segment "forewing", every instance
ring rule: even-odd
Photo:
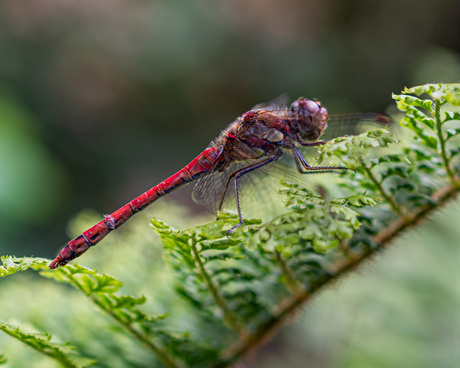
[[[353,113],[351,114],[333,115],[329,117],[327,124],[327,128],[320,138],[320,140],[329,140],[338,137],[349,135],[358,135],[370,130],[383,128],[391,124],[392,120],[388,115],[379,113]]]
[[[379,113],[352,113],[354,114],[332,115],[328,120],[328,126],[321,136],[319,140],[327,141],[338,137],[358,135],[370,130],[381,129],[390,126],[394,126],[392,119],[387,115]],[[313,159],[318,155],[318,147],[303,147],[301,150],[306,160],[311,166],[327,168],[333,166],[340,166],[340,162],[332,157],[322,161],[319,166]]]

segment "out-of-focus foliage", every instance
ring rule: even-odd
[[[403,95],[395,95],[399,108],[406,112],[401,124],[413,134],[413,145],[402,144],[403,153],[389,154],[382,149],[397,142],[387,131],[378,130],[351,137],[339,138],[321,147],[318,161],[332,157],[353,167],[341,175],[342,190],[349,193],[347,197],[329,198],[323,187],[316,196],[294,184],[285,183],[288,212],[266,223],[249,219],[229,236],[227,231],[238,222],[236,215],[222,213],[217,221],[185,230],[178,230],[155,218],[151,223],[164,242],[166,264],[149,265],[149,242],[142,241],[143,231],[126,235],[112,250],[108,241],[105,245],[100,262],[105,270],[114,260],[135,266],[119,268],[129,290],[139,290],[138,281],[148,282],[145,290],[151,297],[153,304],[146,303],[149,298],[118,294],[122,284],[117,278],[77,265],[48,271],[42,259],[4,257],[0,276],[8,276],[31,267],[39,270],[41,275],[74,286],[104,313],[102,318],[73,301],[63,309],[61,303],[52,314],[44,308],[25,320],[41,331],[54,330],[59,337],[70,333],[62,328],[61,319],[75,323],[84,320],[70,335],[70,339],[83,357],[82,366],[94,359],[102,366],[133,366],[200,367],[224,367],[233,364],[254,348],[317,292],[333,281],[342,277],[373,255],[383,250],[398,235],[408,233],[434,211],[453,199],[460,189],[458,154],[453,143],[460,135],[457,110],[460,105],[460,85],[431,84],[403,90]],[[356,355],[350,350],[343,353],[344,358],[357,364],[392,365],[403,362],[408,366],[422,366],[418,354],[391,355],[385,359],[377,354],[366,359]],[[65,346],[20,329],[11,335],[21,341],[32,341],[35,349],[49,355],[49,349],[63,355]],[[411,316],[403,321],[409,328],[391,323],[400,344],[404,342],[404,333],[417,334],[412,325],[426,322]],[[447,357],[438,351],[426,357],[426,361],[444,364],[455,359],[455,353],[447,349]],[[131,244],[136,246],[141,245],[140,251],[132,255],[121,248]],[[54,289],[45,303],[62,298]],[[115,326],[108,336],[100,337],[109,332],[101,329],[102,324]],[[150,277],[132,279],[140,273]],[[143,310],[153,308],[157,312],[149,314]],[[421,330],[436,333],[429,326]],[[459,253],[453,243],[452,255]],[[23,291],[32,286],[27,284],[18,290]],[[450,338],[452,329],[444,327]],[[6,359],[19,359],[14,354]],[[410,337],[407,346],[414,346]],[[67,290],[66,295],[76,295]]]
[[[62,344],[50,342],[51,336],[47,333],[43,334],[31,333],[25,333],[18,327],[13,327],[0,322],[0,330],[22,342],[32,348],[56,360],[64,367],[75,368],[86,367],[95,362],[92,360],[84,358],[72,353],[75,348],[67,344]]]
[[[58,206],[58,202],[62,199],[63,178],[61,169],[49,150],[43,144],[35,122],[31,115],[25,111],[24,107],[16,102],[6,94],[1,93],[0,89],[0,222],[0,239],[3,237],[7,238],[19,235],[16,227],[20,223],[22,229],[27,229],[33,226],[45,225],[47,218],[52,215]]]

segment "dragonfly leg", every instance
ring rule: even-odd
[[[296,167],[299,173],[305,174],[312,173],[312,171],[330,172],[334,172],[336,170],[350,170],[346,167],[338,166],[334,166],[314,167],[310,166],[301,152],[297,147],[293,146],[294,155]],[[326,142],[324,142],[320,144],[324,144]],[[312,142],[315,143],[319,143],[317,142]]]
[[[238,179],[242,176],[252,171],[260,168],[266,165],[279,159],[282,155],[281,149],[279,152],[265,160],[247,167],[237,170],[232,173],[227,181],[222,198],[218,209],[222,206],[223,198],[227,190],[230,181],[233,177],[236,201],[238,215],[239,219],[239,223],[231,228],[231,229],[227,231],[227,236],[232,233],[232,232],[243,224],[243,219],[240,206],[239,196]]]
[[[329,141],[324,141],[306,142],[303,141],[299,138],[297,138],[297,142],[303,146],[311,147],[314,146],[318,146],[323,145]]]

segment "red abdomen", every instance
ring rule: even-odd
[[[212,147],[204,151],[182,169],[167,179],[139,196],[113,213],[107,216],[101,221],[71,241],[61,250],[59,254],[52,262],[49,267],[53,269],[66,264],[71,260],[81,255],[91,246],[95,245],[100,241],[111,231],[118,228],[120,226],[136,213],[142,210],[162,196],[198,178],[211,169],[220,156],[221,152],[221,147]]]

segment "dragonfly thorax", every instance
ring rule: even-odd
[[[326,128],[328,116],[327,110],[323,107],[319,101],[314,101],[302,98],[301,98],[293,102],[289,110],[290,116],[294,118],[293,123],[293,127],[298,137],[304,141],[313,141],[318,139]]]

